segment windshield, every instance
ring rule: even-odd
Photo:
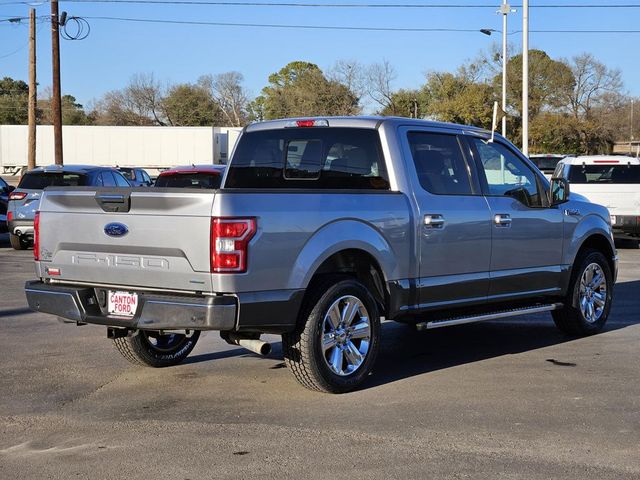
[[[50,186],[86,186],[86,176],[82,174],[61,172],[50,173],[44,172],[32,172],[24,175],[19,184],[19,188],[24,189],[28,189],[41,190]]]
[[[156,181],[155,186],[160,187],[184,188],[207,189],[216,189],[220,187],[221,181],[221,175],[213,173],[175,173],[173,174],[167,174],[159,176]]]
[[[640,165],[586,165],[584,166],[573,166],[570,171],[569,178],[570,183],[579,184],[598,184],[602,183],[625,184],[640,184]]]

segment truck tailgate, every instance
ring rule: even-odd
[[[46,190],[40,205],[40,261],[37,265],[39,277],[62,281],[156,289],[195,291],[211,291],[209,237],[214,191],[191,191],[184,189],[156,189],[150,188],[112,189],[87,187],[85,188]]]

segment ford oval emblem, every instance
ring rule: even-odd
[[[114,237],[121,237],[126,235],[129,231],[127,226],[123,224],[114,222],[108,224],[104,226],[104,231],[107,236]]]

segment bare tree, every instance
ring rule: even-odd
[[[395,104],[392,85],[397,76],[394,68],[386,59],[381,63],[377,63],[370,65],[367,69],[367,73],[366,77],[367,83],[367,94],[374,102],[380,106],[380,110],[385,110],[393,114],[397,114]]]
[[[616,69],[610,69],[598,61],[590,54],[585,53],[572,58],[571,67],[575,80],[575,86],[568,99],[570,109],[575,118],[582,116],[589,118],[594,110],[609,105],[618,104],[623,95],[623,84],[620,71]]]
[[[123,94],[132,110],[139,115],[151,117],[156,124],[164,126],[170,123],[163,111],[162,102],[163,104],[164,90],[159,81],[156,81],[153,74],[137,74],[132,77],[129,84],[125,89]]]
[[[355,60],[338,60],[329,70],[326,75],[328,80],[336,82],[344,86],[359,97],[363,97],[367,89],[367,74],[366,69],[362,64]]]
[[[249,101],[248,95],[242,84],[244,78],[242,74],[236,71],[232,71],[214,75],[208,75],[201,77],[198,81],[199,85],[207,89],[220,108],[227,122],[232,126],[239,127],[245,125],[247,121],[247,109]]]

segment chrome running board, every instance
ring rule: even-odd
[[[477,322],[500,319],[514,316],[552,311],[563,307],[563,303],[554,303],[552,304],[538,305],[530,307],[519,308],[499,311],[485,314],[448,318],[426,322],[421,322],[416,324],[416,328],[421,331],[431,329],[443,327]]]

